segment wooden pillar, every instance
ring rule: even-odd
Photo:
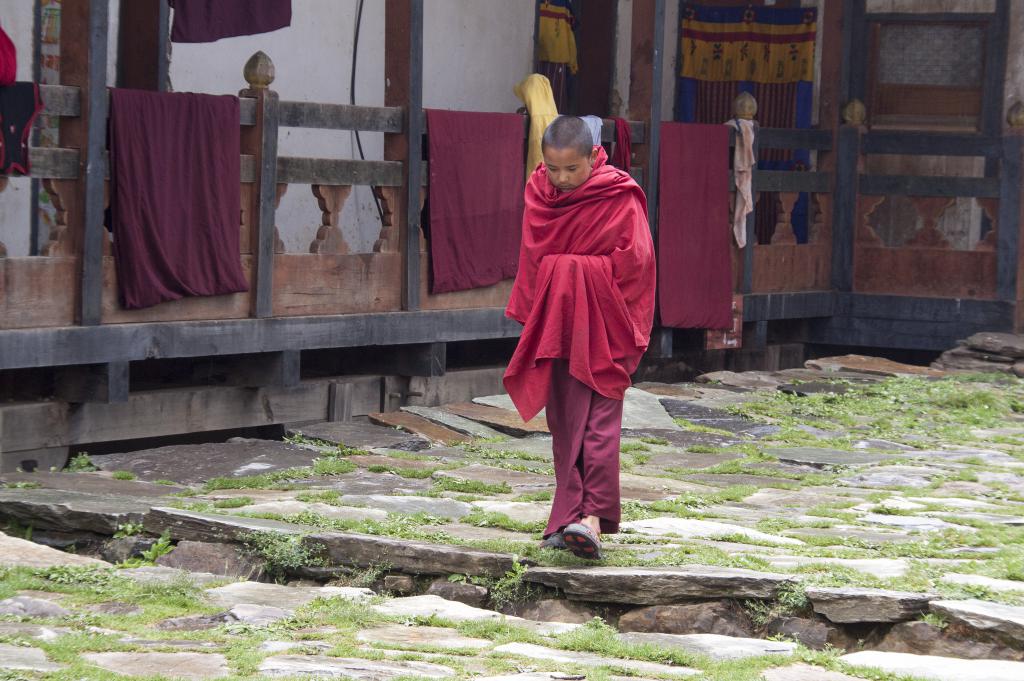
[[[78,178],[74,185],[73,196],[61,197],[68,212],[68,226],[73,236],[73,252],[80,254],[80,287],[77,309],[78,322],[83,325],[98,325],[101,319],[104,217],[105,166],[103,156],[106,145],[108,102],[106,84],[108,13],[108,0],[65,0],[62,6],[61,27],[61,84],[80,87],[81,96],[81,115],[77,117],[61,117],[60,122],[61,146],[79,149]]]
[[[835,164],[835,186],[833,200],[831,280],[833,290],[843,292],[853,291],[854,246],[857,232],[858,174],[863,118],[863,106],[857,99],[846,106],[851,115],[844,112],[846,123],[839,130]]]
[[[409,311],[418,310],[420,305],[420,193],[422,185],[422,149],[423,127],[422,89],[423,81],[423,0],[385,0],[385,106],[401,107],[405,114],[402,134],[385,134],[384,159],[403,162],[402,183],[399,194],[405,205],[399,220],[398,231],[403,257],[402,308]]]
[[[1018,276],[1021,263],[1019,258],[1020,248],[1022,174],[1022,136],[1018,133],[1019,129],[1011,129],[1002,140],[1002,154],[1000,172],[1000,190],[998,218],[996,223],[997,295],[999,300],[1016,303],[1020,299],[1018,295]]]
[[[254,258],[251,314],[259,319],[273,316],[273,279],[277,190],[277,153],[279,118],[278,113],[278,94],[268,88],[275,78],[275,68],[269,57],[261,51],[253,55],[245,65],[243,72],[249,87],[240,92],[240,96],[253,98],[257,101],[255,126],[241,129],[241,152],[255,157],[256,179],[253,193],[252,220],[253,232],[250,236],[251,250]]]
[[[647,128],[646,143],[633,145],[632,150],[636,164],[644,168],[644,188],[647,195],[650,225],[653,233],[657,232],[658,180],[658,154],[660,143],[661,103],[661,90],[664,56],[665,0],[632,0],[632,17],[629,112],[628,119],[643,121]]]
[[[133,0],[120,3],[120,26],[126,28],[118,32],[118,66],[117,87],[147,90],[162,91],[166,89],[169,63],[167,53],[169,38],[169,6],[166,0]]]

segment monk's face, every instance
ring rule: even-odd
[[[589,178],[597,157],[597,147],[593,149],[589,155],[581,155],[577,149],[572,147],[561,148],[545,146],[543,150],[544,161],[549,179],[554,186],[561,191],[570,191],[580,186]]]

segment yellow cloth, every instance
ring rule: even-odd
[[[538,44],[538,59],[545,62],[568,64],[571,73],[575,74],[578,70],[577,49],[574,32],[572,28],[573,18],[569,8],[552,4],[548,2],[541,2],[539,9]]]
[[[558,115],[550,83],[547,77],[539,74],[531,74],[514,87],[514,93],[525,104],[530,116],[530,125],[528,141],[526,172],[527,181],[531,174],[543,160],[542,147],[542,138],[547,127]]]

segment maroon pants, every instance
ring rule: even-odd
[[[599,516],[602,533],[617,533],[621,517],[619,463],[621,425],[623,402],[602,396],[571,376],[565,360],[554,360],[550,392],[546,407],[547,421],[552,436],[556,487],[551,513],[545,536],[558,532],[583,516]]]

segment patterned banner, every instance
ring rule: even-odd
[[[787,83],[813,80],[816,25],[816,9],[801,8],[787,9],[756,7],[721,8],[707,7],[686,3],[682,9],[681,46],[682,62],[680,76],[704,81],[744,81],[760,83]]]

